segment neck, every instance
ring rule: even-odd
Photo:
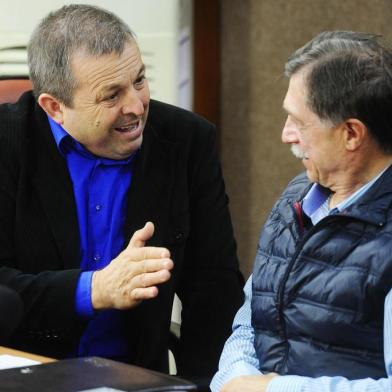
[[[328,188],[333,192],[331,197],[329,206],[331,209],[335,207],[340,203],[349,197],[359,189],[374,178],[386,168],[392,164],[392,155],[384,155],[375,160],[370,157],[362,160],[363,165],[356,165],[357,170],[348,169],[344,176],[345,178],[341,181],[337,182]],[[370,165],[369,162],[373,162]]]

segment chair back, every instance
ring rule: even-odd
[[[28,79],[0,79],[0,104],[5,103],[15,103],[24,92],[32,89],[32,82]]]

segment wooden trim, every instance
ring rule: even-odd
[[[194,51],[194,98],[193,105],[194,111],[205,117],[212,122],[219,126],[220,122],[220,4],[219,0],[193,0],[193,19]]]
[[[25,352],[9,348],[2,346],[0,346],[0,355],[6,355],[4,354],[11,355],[21,357],[37,361],[43,363],[47,363],[54,362],[57,360],[50,358]]]

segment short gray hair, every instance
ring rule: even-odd
[[[309,107],[320,119],[328,121],[335,125],[349,118],[356,118],[364,123],[381,148],[387,153],[392,153],[392,51],[379,41],[380,35],[348,31],[327,31],[319,34],[304,46],[293,53],[289,58],[285,66],[285,74],[288,78],[300,71],[305,71],[305,80]]]
[[[78,82],[72,74],[71,63],[73,54],[79,50],[83,50],[89,55],[97,56],[114,53],[121,55],[127,42],[134,40],[134,34],[126,24],[113,13],[95,6],[79,4],[68,5],[48,14],[40,23],[33,32],[28,45],[28,61],[30,76],[33,85],[33,89],[36,99],[43,93],[49,93],[66,105],[72,107],[74,90],[78,87]]]

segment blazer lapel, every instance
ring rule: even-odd
[[[140,229],[148,221],[154,222],[155,228],[154,235],[147,245],[154,246],[167,246],[168,240],[171,235],[170,223],[170,212],[174,189],[178,152],[178,145],[161,137],[157,131],[159,126],[152,121],[144,129],[144,138],[141,149],[134,162],[133,177],[129,194],[125,230],[126,245],[134,231]],[[156,362],[163,358],[157,358],[156,353],[161,351],[165,352],[168,324],[168,314],[162,309],[170,309],[172,298],[173,283],[167,283],[159,286],[159,296],[152,300],[144,302],[129,314],[130,328],[134,328],[136,323],[140,335],[135,348],[136,362],[145,366],[162,368],[162,364]],[[162,326],[157,334],[156,325]]]
[[[33,183],[40,199],[48,221],[65,268],[79,268],[80,264],[80,241],[76,209],[72,185],[65,159],[60,155],[55,142],[45,113],[37,106],[35,116],[33,135],[31,142],[33,144],[32,155],[32,171]]]
[[[177,144],[159,137],[153,124],[147,123],[144,133],[144,138],[141,149],[135,160],[133,170],[133,177],[128,199],[128,206],[125,230],[125,237],[128,241],[134,231],[141,228],[148,221],[152,221],[155,226],[155,230],[153,238],[150,244],[162,244],[167,239],[169,219],[170,205],[174,182],[177,152]]]

